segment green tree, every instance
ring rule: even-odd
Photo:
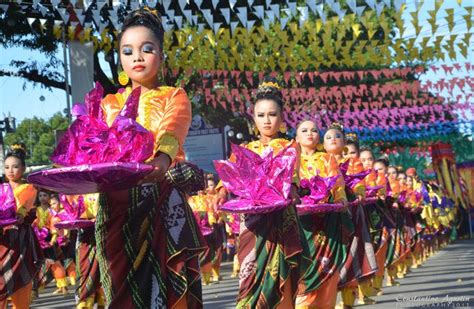
[[[49,164],[50,162],[49,158],[55,147],[55,134],[56,130],[64,130],[68,128],[69,124],[68,119],[60,113],[57,113],[47,120],[35,117],[23,120],[18,126],[15,133],[6,133],[4,140],[6,148],[15,143],[21,142],[25,144],[27,148],[27,165],[38,165]]]

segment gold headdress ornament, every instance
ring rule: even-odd
[[[357,134],[353,133],[347,133],[346,136],[346,141],[349,142],[357,143],[358,144],[359,142]]]
[[[10,147],[11,150],[24,150],[22,151],[26,152],[26,150],[24,146],[20,144],[12,144]]]
[[[151,8],[147,6],[146,5],[143,9],[153,14],[154,15],[161,21],[161,18],[156,9],[151,9]]]
[[[330,125],[329,129],[336,129],[342,132],[344,132],[344,128],[342,124],[335,122],[334,122]]]
[[[281,88],[278,84],[274,82],[268,81],[269,82],[264,82],[259,85],[259,88],[263,88],[268,87],[277,88],[275,89],[281,90]]]

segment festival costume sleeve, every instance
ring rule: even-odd
[[[27,184],[23,184],[14,189],[14,194],[15,198],[17,207],[16,212],[24,217],[26,216],[29,211],[33,208],[36,199],[37,191],[33,185]]]
[[[334,197],[334,202],[338,203],[347,201],[345,190],[345,184],[337,160],[334,155],[330,154],[325,154],[325,170],[326,177],[330,177],[338,175],[341,176],[337,180],[335,187],[331,191]]]
[[[179,160],[184,160],[184,155],[183,146],[190,126],[192,115],[192,111],[190,102],[184,90],[180,88],[166,87],[161,87],[156,89],[152,89],[144,93],[140,96],[139,108],[137,122],[153,134],[155,138],[154,149],[154,153],[162,152],[168,155],[172,161]],[[132,90],[128,87],[123,94],[119,93],[106,96],[102,101],[102,108],[107,123],[110,127],[125,103],[126,98]]]
[[[387,178],[386,176],[382,171],[378,172],[376,183],[377,186],[382,186],[382,188],[378,190],[378,191],[377,195],[380,197],[385,197],[387,193]]]
[[[351,159],[350,166],[349,165],[350,174],[355,174],[362,173],[364,170],[362,162],[358,159]],[[355,194],[361,196],[365,199],[366,193],[366,185],[364,180],[362,180],[354,186],[354,190]]]

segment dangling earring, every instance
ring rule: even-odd
[[[125,86],[129,83],[129,78],[125,71],[122,70],[119,74],[118,76],[118,80],[120,85]]]
[[[279,130],[281,134],[285,134],[287,132],[287,128],[285,123],[282,123],[280,126]]]

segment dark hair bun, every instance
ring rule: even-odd
[[[380,157],[374,162],[379,162],[383,164],[387,167],[389,167],[390,163],[388,157],[385,155],[384,155]]]
[[[270,76],[266,76],[259,85],[255,95],[255,101],[264,100],[274,100],[279,106],[281,110],[284,104],[283,100],[283,96],[281,90],[281,85],[276,78]]]
[[[10,158],[8,157],[13,157],[18,158],[25,166],[26,158],[26,148],[24,144],[22,143],[17,143],[10,146],[6,156],[5,155],[5,159]]]
[[[129,28],[137,26],[143,26],[151,30],[159,42],[161,50],[163,49],[164,29],[162,23],[161,18],[156,10],[151,10],[147,8],[140,8],[128,14],[123,23],[119,37],[119,42],[123,33]]]

